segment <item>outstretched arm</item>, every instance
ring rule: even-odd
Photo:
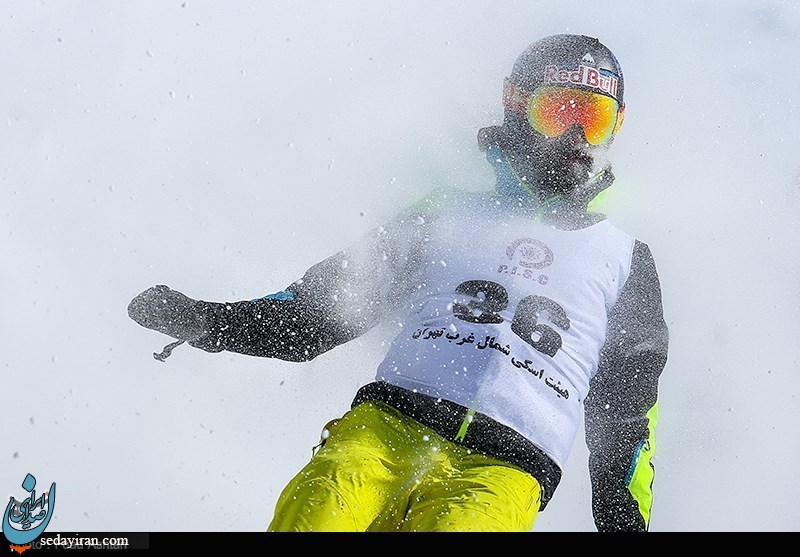
[[[370,279],[377,273],[389,281],[390,269],[377,269],[373,261],[349,257],[347,252],[341,252],[318,263],[309,269],[304,276],[281,292],[255,300],[226,303],[202,302],[202,308],[211,327],[205,336],[189,344],[211,352],[226,351],[298,362],[309,360],[339,345],[358,337],[377,324],[391,307],[391,299],[382,287],[383,281]]]
[[[135,298],[128,307],[130,316],[142,325],[188,342],[192,346],[211,352],[228,351],[263,357],[272,357],[290,361],[307,361],[322,353],[363,334],[374,326],[408,294],[415,289],[415,271],[424,234],[424,219],[417,219],[413,213],[406,212],[387,224],[368,233],[359,243],[312,266],[301,279],[288,286],[284,291],[253,300],[230,302],[213,302],[194,300],[164,286],[150,288]]]
[[[663,315],[660,284],[651,252],[645,244],[637,241],[634,247],[631,273],[610,316],[607,339],[601,355],[598,371],[592,381],[589,395],[586,400],[586,440],[589,451],[589,466],[592,488],[592,509],[597,531],[647,531],[649,527],[654,473],[652,458],[655,449],[654,434],[657,417],[658,380],[666,364],[668,347],[668,330]]]

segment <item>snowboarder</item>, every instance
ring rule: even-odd
[[[316,264],[286,289],[257,299],[223,303],[197,300],[161,284],[147,289],[130,301],[128,313],[137,323],[209,352],[225,351],[302,363],[356,338],[393,314],[402,325],[371,381],[357,391],[350,407],[324,428],[320,446],[279,497],[268,531],[532,531],[536,517],[551,500],[584,416],[594,520],[598,531],[648,531],[651,516],[658,381],[667,361],[668,331],[663,315],[660,282],[648,245],[617,228],[594,205],[614,179],[606,156],[625,113],[623,73],[614,54],[596,38],[562,33],[537,40],[521,53],[504,83],[502,124],[479,130],[479,146],[496,172],[496,185],[484,192],[437,190],[352,246]]]

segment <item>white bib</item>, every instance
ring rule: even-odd
[[[605,220],[580,230],[560,230],[534,221],[524,215],[507,213],[478,196],[448,206],[430,225],[419,266],[413,274],[419,292],[409,304],[402,332],[395,338],[377,372],[376,379],[472,408],[515,430],[543,449],[561,468],[566,461],[580,425],[582,407],[606,337],[607,316],[629,274],[634,239]]]

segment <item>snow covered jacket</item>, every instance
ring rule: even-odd
[[[585,199],[565,198],[520,202],[520,184],[501,151],[493,146],[486,155],[498,172],[497,190],[486,192],[440,190],[365,236],[362,241],[312,266],[303,277],[280,292],[259,299],[226,303],[203,302],[203,310],[212,326],[209,334],[189,344],[211,352],[223,351],[302,362],[356,338],[392,314],[403,324],[371,381],[356,393],[353,406],[370,399],[385,402],[448,438],[521,467],[538,479],[542,487],[542,511],[553,496],[583,417],[589,456],[593,513],[597,530],[648,530],[652,500],[654,433],[657,417],[658,380],[667,360],[668,338],[657,271],[648,246],[613,226],[602,214],[588,211]]]

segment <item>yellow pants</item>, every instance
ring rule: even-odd
[[[269,531],[363,532],[367,531],[526,532],[531,530],[540,507],[541,487],[536,479],[518,467],[468,449],[443,437],[385,404],[366,401],[348,412],[331,428],[329,437],[307,465],[290,481],[279,497]]]

